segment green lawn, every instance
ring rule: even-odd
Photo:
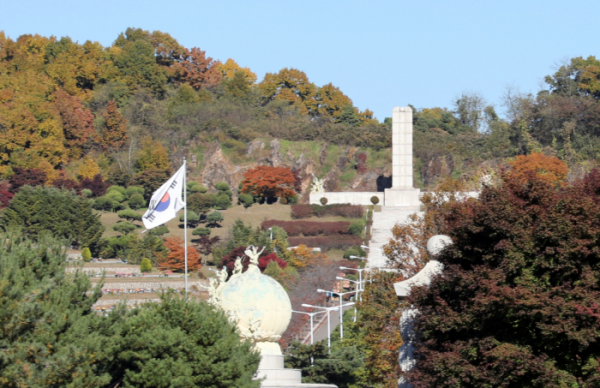
[[[230,229],[237,219],[241,219],[245,224],[250,224],[255,227],[260,225],[263,221],[272,219],[276,220],[291,221],[291,209],[290,205],[276,204],[255,204],[247,209],[240,205],[236,205],[226,210],[221,211],[224,216],[224,220],[219,228],[212,228],[211,236],[218,236],[222,239],[226,239]],[[119,233],[112,230],[112,226],[121,220],[118,218],[117,213],[107,212],[101,212],[101,222],[107,227],[103,237],[119,236]],[[166,224],[170,232],[165,237],[175,236],[184,239],[184,231],[183,224],[179,222],[178,216]],[[342,217],[325,217],[321,218],[313,217],[308,220],[319,221],[352,221]],[[342,258],[343,251],[339,250],[330,250],[326,254],[333,259],[338,260]],[[138,227],[137,233],[142,237],[141,233],[145,230],[141,222],[134,222]],[[188,228],[188,242],[195,238],[192,234],[192,228]],[[141,214],[145,213],[146,209],[141,209],[137,212]],[[200,224],[199,227],[203,227],[206,224]],[[183,214],[180,210],[179,214]]]

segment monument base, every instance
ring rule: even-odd
[[[420,199],[420,189],[417,189],[408,187],[406,188],[395,188],[385,189],[385,194],[384,196],[385,200],[384,206],[389,207],[389,206],[398,207],[420,207],[421,204]]]
[[[261,383],[261,387],[268,387],[273,388],[277,387],[284,388],[337,388],[337,385],[323,384],[302,384],[301,374],[301,370],[295,369],[284,369],[284,355],[262,355],[262,356],[257,373],[257,379],[264,379]]]

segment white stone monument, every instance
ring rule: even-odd
[[[392,189],[385,189],[385,206],[404,207],[419,207],[420,203],[419,199],[420,189],[413,188],[413,113],[411,107],[394,107],[392,115]]]
[[[236,270],[229,280],[213,291],[216,295],[211,297],[237,324],[242,338],[248,339],[254,342],[255,346],[261,353],[261,359],[256,378],[264,379],[261,383],[261,387],[291,387],[338,388],[334,385],[324,384],[301,384],[301,370],[284,368],[284,359],[278,341],[286,329],[291,319],[291,304],[288,294],[279,282],[261,272],[257,265],[259,255],[263,252],[256,247],[250,245],[244,253],[251,259],[247,271],[241,274],[241,259],[236,260]]]
[[[431,259],[420,272],[408,279],[394,284],[395,291],[399,298],[404,298],[410,295],[412,286],[429,286],[433,277],[441,273],[443,269],[443,265],[434,259],[445,247],[451,245],[452,241],[450,237],[443,235],[437,235],[430,238],[427,243],[427,250]],[[399,351],[399,364],[402,371],[407,372],[414,368],[416,362],[413,345],[416,339],[417,333],[415,333],[413,322],[419,311],[412,306],[403,310],[400,321],[400,330],[403,341],[403,343]],[[408,383],[404,377],[400,377],[398,384],[398,388],[412,388],[412,385]]]

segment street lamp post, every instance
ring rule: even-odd
[[[338,309],[338,307],[330,307],[316,306],[308,304],[302,304],[301,306],[303,307],[320,309],[325,310],[327,311],[328,327],[328,347],[329,353],[330,355],[331,341],[331,329],[330,316],[330,312]],[[353,305],[355,303],[351,303],[347,304],[341,307],[345,307]]]
[[[313,345],[314,341],[314,337],[313,333],[314,333],[313,319],[314,315],[316,315],[322,313],[322,311],[314,312],[313,313],[297,311],[292,310],[293,313],[297,313],[309,315],[310,317],[310,329],[311,345]],[[311,357],[311,366],[312,366],[314,362],[313,357]]]
[[[296,311],[292,310],[293,313],[297,313],[309,315],[310,317],[310,321],[311,331],[310,336],[311,334],[311,346],[314,342],[314,339],[313,334],[314,330],[313,321],[313,317],[318,314],[322,313],[322,311],[314,312],[311,313],[307,312]]]
[[[340,277],[336,277],[337,280],[348,281],[357,284],[358,289],[360,287],[360,283],[357,281],[352,280]],[[354,322],[356,322],[357,313],[356,304],[354,310]],[[360,288],[357,292],[358,296],[359,296],[359,300],[362,301],[362,298],[360,292],[359,294]]]
[[[342,292],[337,292],[319,289],[317,289],[317,292],[324,293],[338,294],[340,301],[340,338],[343,339],[343,311],[342,307],[343,297],[344,295],[353,293],[356,294],[356,291]],[[354,303],[350,304],[348,305],[353,305]]]
[[[359,269],[341,266],[340,269],[345,270],[350,270],[357,271],[359,274],[359,278],[361,294],[361,302],[362,300],[362,291],[364,291],[364,285],[362,282],[362,272],[368,269],[365,268]],[[357,256],[350,256],[350,258],[360,258]]]

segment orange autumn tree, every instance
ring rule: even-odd
[[[292,197],[296,194],[293,188],[296,180],[290,168],[265,166],[258,166],[244,173],[245,180],[242,183],[242,192],[251,194],[265,198],[281,197],[288,198]]]
[[[168,250],[168,253],[162,255],[157,258],[157,264],[159,269],[163,271],[168,270],[176,272],[183,272],[185,267],[185,262],[184,241],[178,237],[171,237],[169,238],[165,238],[164,245]],[[202,267],[201,260],[201,256],[194,247],[188,245],[188,271],[194,271],[198,270]]]
[[[102,114],[105,122],[101,133],[98,139],[98,141],[105,151],[116,152],[123,146],[128,137],[127,132],[127,122],[126,120],[119,111],[115,101],[111,100],[108,103],[106,112]]]
[[[548,156],[534,152],[529,155],[519,155],[513,161],[509,162],[510,168],[506,173],[508,177],[522,183],[529,180],[528,175],[534,174],[547,183],[556,184],[561,184],[565,183],[568,172],[568,166],[562,161],[556,157],[552,156]]]

